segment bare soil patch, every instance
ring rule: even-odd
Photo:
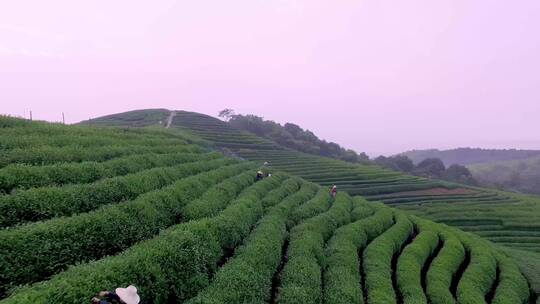
[[[424,190],[408,191],[395,193],[392,195],[399,196],[425,196],[446,195],[463,195],[474,194],[477,192],[471,189],[463,188],[448,189],[440,187],[436,187],[438,188],[433,188]]]

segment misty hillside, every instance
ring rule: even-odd
[[[453,164],[467,165],[474,164],[487,163],[496,161],[519,160],[528,158],[534,156],[540,155],[540,150],[495,149],[465,148],[456,148],[458,149],[444,150],[433,149],[423,150],[414,150],[405,152],[400,154],[408,157],[416,164],[428,158],[440,158],[447,167]]]
[[[526,159],[506,161],[501,161],[479,164],[469,165],[468,167],[477,181],[486,186],[515,191],[540,195],[540,155]]]

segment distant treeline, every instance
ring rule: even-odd
[[[373,160],[376,164],[394,170],[399,171],[418,176],[429,178],[439,179],[453,182],[471,185],[476,185],[478,184],[467,167],[457,164],[453,164],[447,167],[446,167],[441,159],[435,158],[428,158],[420,161],[416,166],[410,158],[404,155],[398,155],[389,157],[381,156],[378,157]]]
[[[269,139],[285,147],[306,153],[329,157],[351,162],[369,162],[369,157],[364,153],[358,153],[352,150],[346,149],[335,143],[319,139],[313,132],[306,130],[295,124],[289,123],[282,125],[273,121],[265,120],[261,117],[249,114],[245,115],[235,114],[233,110],[229,109],[225,109],[219,113],[220,117],[227,119],[230,125],[236,128],[253,133],[261,137]]]
[[[477,183],[472,176],[470,171],[464,166],[455,164],[446,168],[443,162],[437,158],[430,158],[422,160],[416,166],[409,157],[402,155],[388,157],[380,156],[371,161],[365,153],[357,153],[352,150],[344,148],[335,143],[319,139],[313,132],[306,130],[295,124],[291,123],[286,123],[282,125],[273,121],[265,120],[261,117],[250,114],[245,115],[237,114],[232,109],[225,109],[219,113],[219,116],[226,119],[230,125],[238,129],[250,132],[262,137],[269,139],[285,147],[307,153],[334,158],[350,162],[373,163],[393,170],[424,177],[444,180],[472,185],[476,185]]]
[[[408,157],[416,164],[428,158],[439,158],[445,165],[454,164],[466,165],[492,162],[496,161],[517,160],[531,158],[529,157],[540,155],[540,150],[493,149],[467,148],[456,148],[458,149],[444,150],[433,149],[423,150],[413,150],[400,154]]]
[[[437,176],[436,172],[442,172],[440,164],[435,165],[433,159],[440,159],[444,165],[455,164],[463,165],[458,167],[451,165],[441,176],[437,177],[442,179],[463,182],[462,180],[471,180],[472,184],[504,190],[540,195],[540,150],[528,150],[506,149],[501,150],[472,148],[460,148],[450,150],[439,150],[435,149],[425,150],[415,150],[406,152],[394,157],[377,159],[376,162],[387,167],[417,175],[425,175],[410,167],[421,167],[423,162],[429,159],[428,163],[432,163],[431,168],[439,168],[430,174]],[[411,160],[412,164],[407,161]]]
[[[537,156],[522,160],[502,161],[483,164],[471,165],[469,167],[474,176],[482,185],[502,189],[540,195],[540,156]]]

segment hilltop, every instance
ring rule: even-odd
[[[478,237],[447,226],[422,219],[392,208],[341,192],[333,199],[325,188],[269,166],[262,168],[256,163],[227,157],[196,141],[182,129],[69,126],[26,121],[4,117],[0,119],[1,132],[0,184],[4,193],[0,198],[0,297],[5,297],[0,303],[86,303],[96,292],[130,284],[137,286],[143,303],[428,303],[518,303],[524,303],[537,297],[528,290],[538,284],[533,275],[524,276],[512,259],[498,247]],[[256,182],[253,173],[259,168],[273,175]]]

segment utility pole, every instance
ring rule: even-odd
[[[62,121],[65,126],[65,116],[63,111],[62,113]]]
[[[30,112],[30,119],[32,122],[32,111],[30,110],[29,114]]]

